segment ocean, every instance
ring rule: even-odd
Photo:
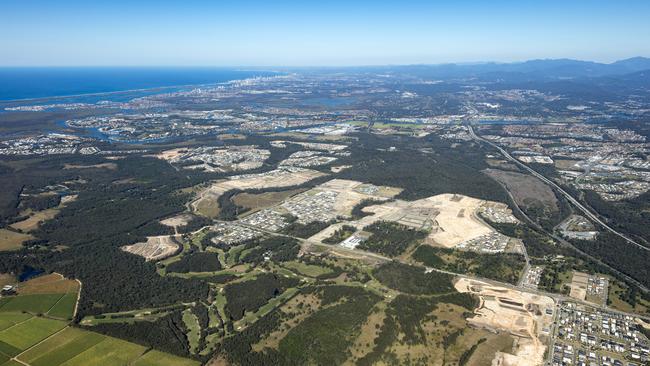
[[[83,95],[137,90],[143,94],[147,94],[146,89],[170,88],[183,86],[211,84],[219,83],[258,76],[271,76],[277,74],[270,71],[250,71],[211,67],[24,67],[0,67],[0,101],[5,101]]]

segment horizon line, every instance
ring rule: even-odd
[[[570,61],[585,62],[608,65],[627,60],[640,58],[643,59],[650,59],[650,57],[646,56],[637,55],[614,60],[616,61],[607,62],[576,58],[563,57],[559,58],[536,58],[508,61],[493,61],[488,60],[476,61],[456,61],[433,63],[404,63],[350,64],[329,64],[273,65],[239,65],[189,64],[164,64],[160,65],[150,64],[121,64],[109,65],[105,64],[89,65],[0,65],[0,69],[21,68],[25,69],[48,68],[209,68],[242,69],[240,71],[263,71],[259,68],[353,68],[376,67],[417,66],[421,66],[468,65],[501,64],[503,65],[524,63],[534,61]],[[250,68],[255,70],[246,70],[246,68]]]

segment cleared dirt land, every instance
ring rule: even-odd
[[[197,199],[190,204],[192,209],[208,217],[214,217],[218,212],[218,205],[217,200],[224,192],[234,189],[245,190],[247,189],[289,187],[301,184],[325,174],[314,170],[298,168],[280,168],[275,170],[264,173],[256,174],[247,174],[229,177],[230,179],[219,181],[214,183],[199,193]]]
[[[98,163],[100,164],[88,165],[84,165],[66,164],[64,165],[64,169],[104,169],[115,170],[118,168],[117,164],[113,163]]]
[[[295,196],[285,202],[280,206],[298,218],[299,222],[307,223],[314,221],[321,221],[326,222],[341,216],[351,217],[353,208],[364,200],[385,201],[398,194],[401,190],[396,188],[366,184],[357,181],[337,179],[333,179],[310,190]]]
[[[552,211],[559,211],[557,199],[554,193],[548,186],[538,179],[530,175],[507,171],[492,169],[488,169],[484,172],[504,185],[513,196],[519,206],[528,207],[537,203],[541,203],[548,209]]]
[[[475,212],[485,201],[466,196],[450,194],[443,194],[413,201],[395,200],[363,208],[364,212],[374,214],[358,220],[344,223],[360,229],[377,221],[393,221],[414,228],[424,230],[432,230],[426,240],[429,244],[443,246],[449,248],[453,247],[463,242],[494,232],[493,228],[476,218]],[[332,235],[342,225],[333,225],[309,239],[320,241]]]
[[[144,257],[148,261],[156,261],[170,256],[176,253],[180,247],[178,243],[180,236],[174,236],[160,236],[148,237],[146,242],[138,243],[121,247],[123,251]]]
[[[517,346],[513,353],[498,352],[492,364],[501,365],[525,366],[542,365],[546,348],[545,341],[548,340],[550,326],[553,320],[552,314],[555,304],[552,298],[493,285],[482,281],[460,278],[455,282],[455,288],[460,292],[467,292],[475,294],[480,297],[480,304],[474,311],[475,316],[467,320],[474,327],[495,331],[505,331],[517,337]],[[546,311],[550,309],[551,315]]]
[[[475,212],[484,201],[470,197],[457,195],[443,194],[425,199],[431,203],[439,212],[436,218],[437,226],[429,236],[435,243],[447,247],[453,247],[465,241],[493,232],[494,230],[475,218]]]
[[[236,205],[250,209],[254,211],[260,209],[272,207],[281,203],[285,200],[304,191],[301,189],[296,189],[294,190],[290,190],[275,192],[268,192],[256,194],[248,193],[244,193],[238,194],[231,199]]]
[[[160,223],[166,226],[173,227],[184,226],[188,224],[191,220],[193,216],[189,214],[182,214],[180,215],[174,216],[160,221]]]

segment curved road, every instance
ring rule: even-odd
[[[478,141],[486,143],[500,151],[507,159],[513,162],[547,184],[551,186],[559,192],[570,202],[581,211],[582,211],[584,215],[596,222],[609,231],[627,241],[627,242],[649,252],[650,248],[640,244],[626,236],[615,230],[584,206],[572,196],[555,183],[528,166],[514,158],[509,153],[499,146],[492,142],[482,138],[475,134],[475,133],[471,125],[467,125],[471,137]]]

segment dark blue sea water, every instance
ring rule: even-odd
[[[265,71],[246,71],[223,68],[201,67],[59,67],[9,68],[0,68],[0,101],[28,99],[115,92],[131,90],[161,88],[177,86],[212,84],[258,76],[270,76],[276,73]]]

